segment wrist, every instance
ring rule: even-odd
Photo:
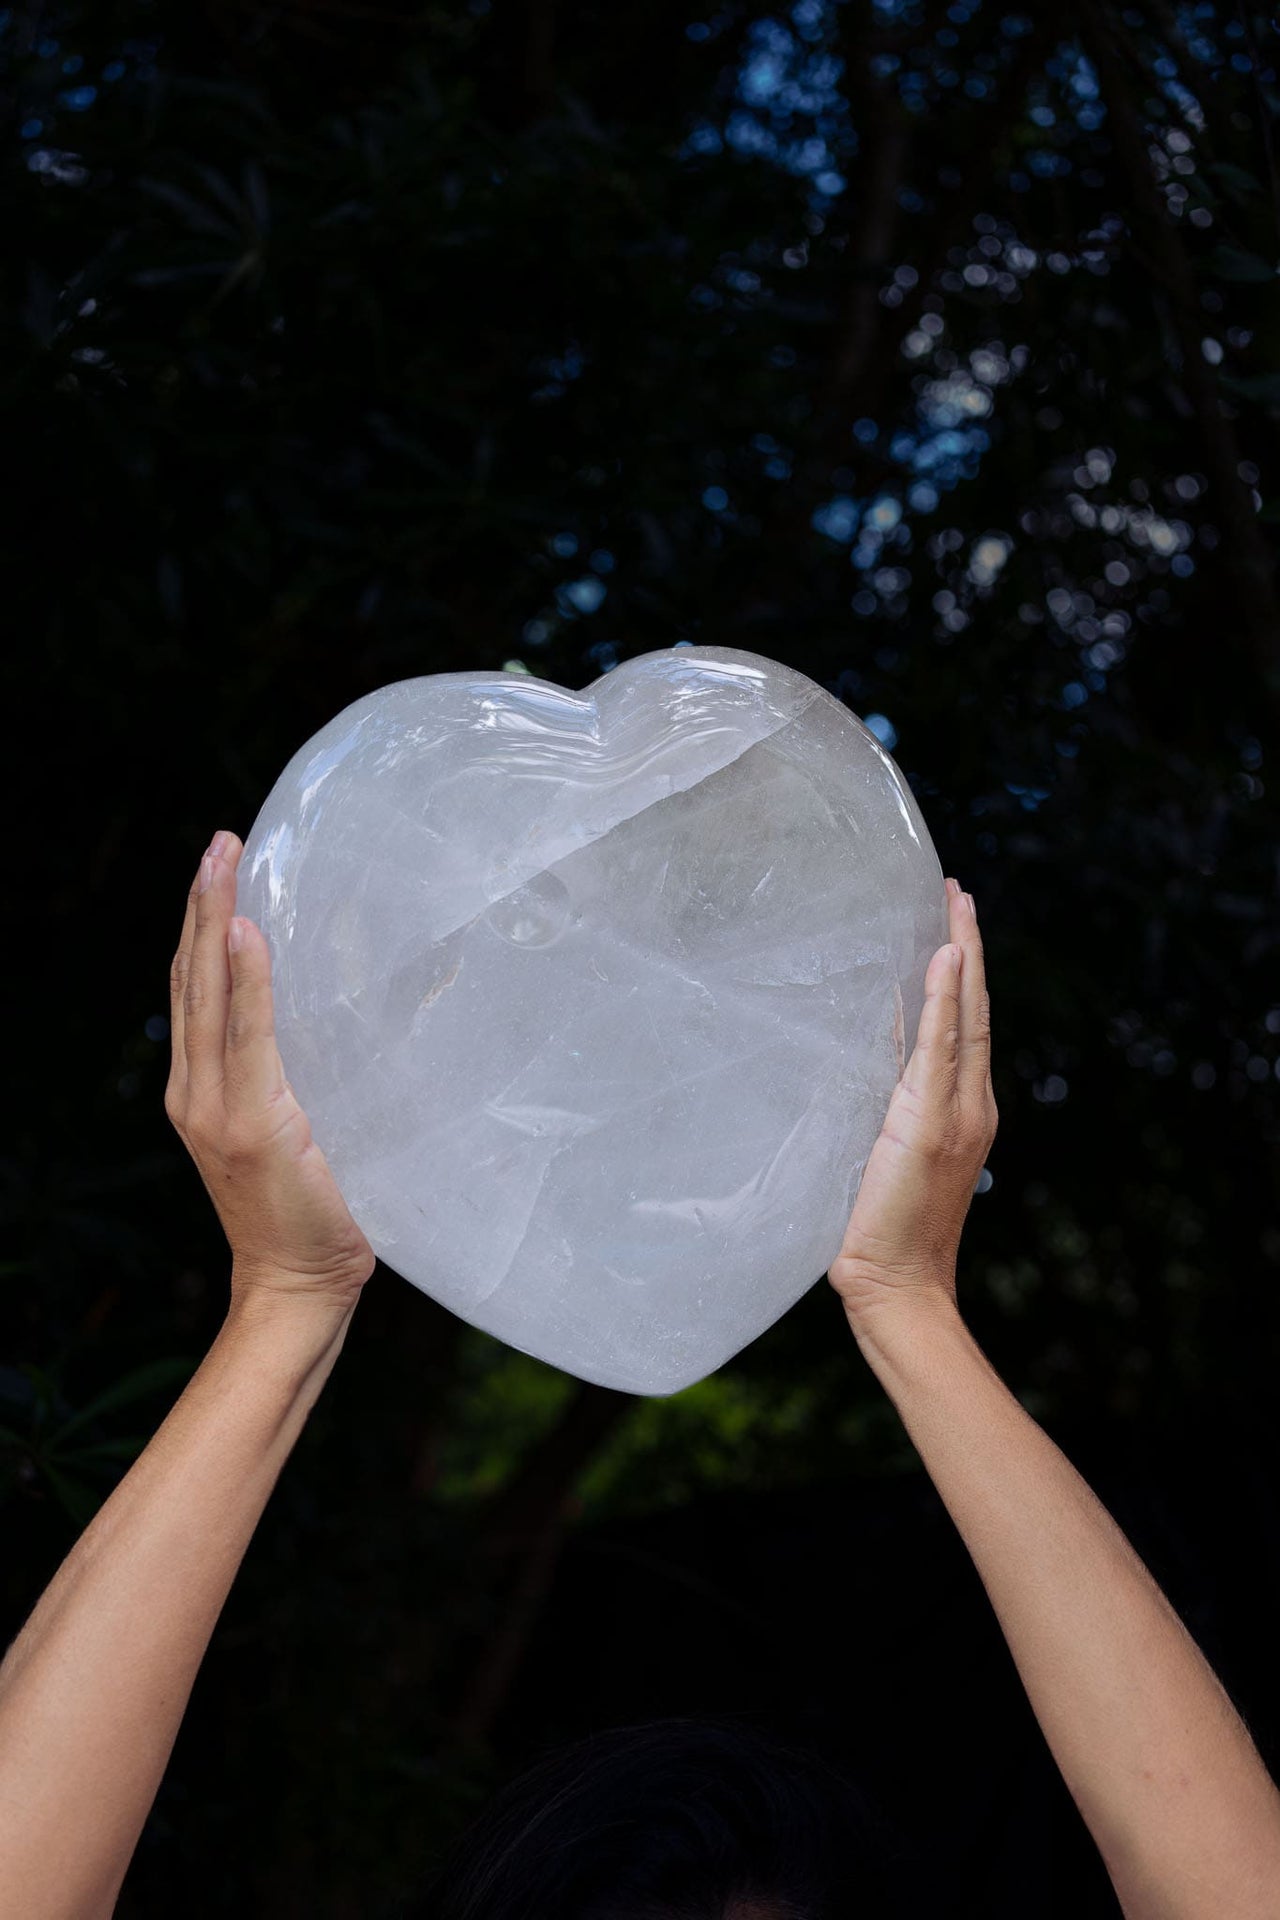
[[[880,1294],[845,1302],[846,1319],[862,1354],[877,1373],[919,1347],[920,1343],[940,1338],[969,1337],[954,1292],[954,1281],[945,1286],[941,1281],[935,1285],[887,1288]]]
[[[299,1390],[309,1382],[322,1385],[340,1351],[358,1298],[302,1290],[283,1281],[278,1287],[262,1282],[242,1284],[233,1270],[231,1298],[218,1342],[259,1370],[277,1373]]]

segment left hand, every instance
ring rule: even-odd
[[[375,1265],[375,1254],[354,1220],[286,1078],[274,1034],[269,945],[260,929],[247,919],[233,918],[241,843],[233,833],[216,834],[189,894],[181,938],[171,971],[172,1063],[164,1107],[203,1178],[232,1248],[232,1304],[279,1295],[306,1296],[349,1313]]]

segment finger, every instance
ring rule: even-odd
[[[931,959],[925,978],[925,1000],[914,1048],[903,1079],[909,1090],[923,1100],[947,1100],[955,1090],[959,1037],[961,948],[954,942],[939,949]]]
[[[214,847],[221,845],[221,852],[206,854],[197,883],[194,932],[183,1003],[184,1044],[189,1089],[193,1097],[221,1081],[222,1075],[230,978],[226,941],[227,928],[235,902],[235,866],[242,848],[234,834],[215,835]]]
[[[990,1066],[990,1008],[985,976],[984,952],[972,896],[957,888],[950,901],[951,934],[964,951],[960,992],[959,1084],[962,1095],[982,1095],[988,1085]]]
[[[275,1038],[270,953],[266,939],[258,927],[246,918],[233,918],[227,934],[231,984],[226,1031],[224,1096],[228,1111],[260,1112],[285,1090],[286,1078]]]
[[[197,894],[201,875],[198,869],[189,891],[179,941],[170,967],[170,1016],[171,1062],[168,1093],[181,1096],[185,1092],[187,1073],[184,1032],[185,1010],[184,1001],[194,935]]]

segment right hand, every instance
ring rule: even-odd
[[[189,894],[181,937],[171,972],[172,1063],[165,1110],[194,1160],[221,1220],[232,1254],[232,1306],[300,1304],[340,1319],[349,1314],[376,1262],[372,1248],[353,1218],[287,1079],[275,1039],[270,952],[264,933],[250,920],[234,917],[242,842],[226,830],[215,837]]]
[[[956,1262],[960,1237],[973,1193],[996,1133],[998,1119],[990,1074],[990,1023],[982,947],[972,900],[948,879],[951,943],[934,954],[925,977],[926,996],[915,1047],[890,1103],[884,1124],[868,1161],[840,1251],[828,1274],[855,1332],[887,1306],[956,1306]]]

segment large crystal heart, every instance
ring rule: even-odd
[[[468,1322],[579,1377],[640,1394],[670,1394],[712,1372],[779,1318],[830,1266],[918,1018],[928,957],[948,936],[941,867],[911,792],[877,739],[837,699],[797,672],[749,653],[704,646],[641,655],[580,692],[496,670],[442,674],[391,684],[348,707],[294,755],[256,819],[241,863],[238,910],[259,922],[272,949],[278,1040],[288,1076],[355,1217],[384,1261]]]

